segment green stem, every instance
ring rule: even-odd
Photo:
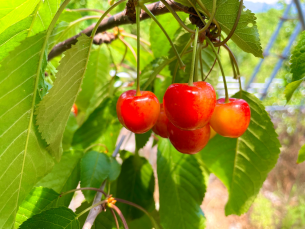
[[[140,85],[140,47],[140,19],[141,7],[138,2],[136,8],[136,15],[137,33],[137,83],[136,96],[141,96]]]
[[[121,37],[119,37],[119,39],[123,44],[124,42],[124,44],[132,53],[136,61],[137,61],[138,58],[136,53],[131,45]]]
[[[190,4],[195,10],[197,14],[197,15],[204,24],[205,24],[205,22],[201,15],[202,14],[198,11],[196,6],[194,5],[196,4],[192,4],[194,3],[190,0],[187,1],[190,3]]]
[[[92,29],[91,37],[93,38],[96,33],[97,30],[99,25],[104,18],[106,17],[109,12],[117,6],[127,0],[121,0],[115,3],[109,8],[105,11],[105,12],[100,18],[96,24],[93,30]]]
[[[119,229],[119,224],[117,218],[113,209],[111,207],[110,210],[114,219],[116,224],[116,228]]]
[[[203,71],[202,55],[201,53],[202,51],[202,43],[199,43],[199,47],[200,45],[199,50],[199,56],[200,56],[199,60],[200,64],[201,76],[202,81],[204,81],[205,77],[205,75]]]
[[[201,59],[201,56],[199,56],[200,52],[200,43],[197,43],[196,52],[195,67],[194,78],[194,82],[197,82],[198,80],[198,73],[199,59]]]
[[[60,194],[62,195],[58,196],[61,197],[73,192],[77,191],[86,190],[90,190],[100,192],[105,195],[106,198],[108,196],[104,191],[97,188],[90,187],[87,187],[83,188],[73,189],[66,192]]]
[[[207,30],[213,21],[216,13],[216,0],[213,0],[213,6],[211,15],[207,15],[209,16],[209,19],[205,26],[201,29],[199,30],[199,34],[200,33]],[[204,8],[204,6],[201,1],[197,1],[200,6],[202,5]]]
[[[188,85],[191,86],[193,86],[194,74],[195,67],[196,57],[197,46],[198,40],[198,28],[196,27],[194,40],[193,47],[193,52],[191,65],[190,76]]]
[[[185,65],[181,59],[181,58],[177,50],[170,37],[169,36],[166,31],[157,19],[151,12],[144,4],[142,4],[140,5],[143,10],[154,20],[165,35],[170,43],[174,51],[176,56],[177,56],[180,66],[181,69],[185,69]]]
[[[177,14],[173,9],[166,1],[167,0],[161,0],[161,1],[166,7],[174,17],[181,26],[187,31],[191,33],[195,33],[195,31],[186,26]]]
[[[236,79],[238,78],[234,63],[232,58],[230,55],[230,61],[232,68],[233,74],[233,78]]]
[[[191,44],[193,40],[191,37],[181,52],[180,55],[182,57],[187,49]],[[175,81],[176,76],[178,69],[178,61],[175,66],[174,75],[173,73],[172,83],[176,82]]]
[[[136,37],[135,35],[123,32],[119,33],[124,37],[128,37],[133,39],[137,39],[137,35]],[[142,43],[148,45],[146,46],[151,46],[151,43],[150,42],[145,40],[145,39],[140,38],[140,40]]]
[[[117,198],[114,199],[117,200],[119,202],[127,204],[136,208],[140,210],[146,214],[150,219],[152,223],[155,228],[155,229],[159,229],[159,227],[155,220],[145,209],[138,205],[132,202],[125,200]]]
[[[239,66],[235,57],[231,49],[225,44],[223,46],[228,52],[230,56],[230,57],[232,60],[235,66],[237,72],[237,76],[240,77],[240,73]]]
[[[124,61],[128,50],[128,46],[124,43],[125,47],[125,50],[119,65],[122,65]]]
[[[240,100],[242,97],[242,89],[241,78],[240,77],[238,78],[239,82],[240,96]]]
[[[109,151],[106,145],[105,145],[101,143],[97,143],[92,145],[91,145],[84,150],[84,154],[85,153],[90,149],[96,146],[101,146],[105,148],[108,153]]]
[[[114,209],[117,213],[121,219],[125,229],[128,229],[128,226],[123,214],[122,213],[118,207],[116,205],[112,204],[112,206],[110,208]]]
[[[77,215],[77,218],[81,217],[82,215],[89,211],[93,208],[103,204],[107,202],[107,200],[102,200],[104,201],[101,201],[87,208]]]
[[[229,102],[229,98],[227,85],[225,76],[222,64],[219,56],[213,44],[209,38],[207,37],[206,36],[206,40],[211,47],[216,56],[216,58],[218,62],[219,66],[221,70],[224,84],[225,92],[225,103],[228,103]]]
[[[71,12],[91,12],[89,11],[93,12],[104,13],[104,11],[96,9],[81,8],[77,9],[66,9],[66,11]]]
[[[114,76],[117,74],[118,70],[118,68],[115,62],[114,61],[114,57],[113,57],[111,49],[109,45],[108,44],[106,45],[109,53],[110,58],[113,64],[115,69],[115,73]]]

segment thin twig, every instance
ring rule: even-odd
[[[119,40],[123,43],[125,44],[123,45],[126,45],[132,53],[136,61],[137,61],[137,56],[135,51],[131,45],[127,42],[123,39],[125,38],[119,37]]]
[[[126,221],[123,214],[122,213],[118,207],[113,204],[112,203],[111,208],[115,210],[121,219],[123,223],[125,229],[129,229]]]
[[[110,210],[112,214],[116,224],[117,229],[119,229],[119,223],[115,214],[114,210],[111,208],[110,209]]]

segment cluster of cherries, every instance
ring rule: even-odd
[[[122,125],[134,133],[141,134],[153,129],[154,133],[164,138],[168,138],[174,147],[180,152],[186,154],[193,154],[197,153],[203,149],[209,141],[210,137],[211,128],[224,137],[236,138],[241,136],[249,126],[251,113],[250,108],[247,102],[241,99],[230,98],[227,103],[224,98],[216,100],[216,94],[214,89],[209,83],[203,82],[196,82],[191,86],[187,84],[177,83],[170,85],[165,94],[163,100],[163,104],[160,104],[157,98],[152,92],[146,91],[142,91],[140,96],[136,96],[136,91],[132,90],[126,91],[119,97],[116,108],[118,118]]]

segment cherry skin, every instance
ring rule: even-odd
[[[250,108],[248,104],[245,100],[232,98],[229,99],[230,103],[225,103],[225,99],[223,98],[217,100],[216,106],[210,122],[211,127],[219,134],[225,137],[236,138],[241,136],[246,131],[248,127],[250,122],[251,114]]]
[[[205,147],[209,140],[210,136],[210,126],[206,124],[203,128],[187,131],[189,130],[184,130],[180,129],[175,126],[170,122],[168,122],[168,127],[167,125],[168,133],[168,137],[173,146],[180,152],[184,154],[195,154],[199,152]]]
[[[170,121],[177,127],[181,129],[188,130],[193,130],[201,128],[206,125],[209,121],[213,113],[215,107],[216,101],[216,94],[214,89],[209,83],[203,82],[195,82],[193,87],[186,84],[177,83],[170,85],[165,93],[163,101],[164,106],[166,115]]]
[[[78,108],[77,108],[76,104],[73,104],[71,111],[72,113],[73,111],[74,116],[77,116],[78,112]]]
[[[165,113],[163,104],[160,104],[160,111],[159,116],[157,122],[153,127],[152,129],[154,133],[162,137],[162,138],[166,138],[168,137],[167,126],[168,122],[169,122],[167,117]]]
[[[160,105],[158,100],[156,96],[152,92],[146,91],[141,91],[141,96],[136,96],[136,90],[130,90],[121,94],[117,102],[116,109],[118,118],[122,125],[131,131],[135,133],[140,134],[144,133],[150,130],[155,124],[157,122],[160,111]]]

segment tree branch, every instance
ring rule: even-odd
[[[126,8],[125,10],[110,17],[103,20],[100,24],[98,28],[97,33],[101,33],[118,26],[135,23],[126,15]],[[71,48],[71,46],[77,42],[77,39],[82,33],[88,35],[89,37],[95,25],[96,24],[92,24],[84,30],[78,34],[56,45],[50,52],[48,56],[48,60],[50,60],[57,56],[61,54],[65,51]],[[165,7],[163,3],[159,2],[155,2],[146,6],[154,15],[161,15],[169,12],[167,8]],[[168,2],[175,11],[182,11],[187,12],[189,11],[189,7],[184,6],[178,3],[172,2]],[[141,11],[140,19],[143,20],[150,18],[148,14],[143,11]],[[94,43],[99,44],[103,43],[103,39],[97,39],[95,38]],[[100,37],[100,34],[95,35]],[[95,42],[96,39],[99,42]]]

